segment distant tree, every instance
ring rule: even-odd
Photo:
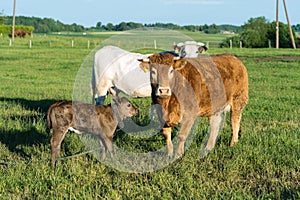
[[[300,24],[296,24],[298,25],[294,25],[292,26],[295,31],[300,32]]]
[[[240,46],[240,42],[241,40],[239,36],[237,35],[235,35],[235,36],[227,38],[219,45],[222,49],[223,47],[225,48],[229,48],[230,44],[230,39],[232,42],[232,46],[234,47],[238,47]]]
[[[2,11],[4,10],[0,11],[0,25],[3,25],[5,21],[4,11]]]
[[[240,36],[243,43],[245,47],[252,47],[256,48],[261,47],[267,47],[268,40],[267,37],[269,28],[269,24],[266,18],[264,17],[258,17],[256,18],[250,18],[247,23],[245,23],[242,27],[243,31]]]
[[[215,24],[213,24],[211,25],[206,27],[208,28],[203,31],[208,34],[213,34],[220,33],[220,27]]]
[[[239,41],[242,41],[243,47],[254,48],[264,48],[269,46],[269,39],[273,47],[275,46],[276,34],[276,22],[271,23],[264,17],[259,17],[257,18],[250,18],[247,23],[242,26],[242,30],[239,36],[235,36],[230,38],[225,39],[220,46],[223,47],[229,47],[229,40],[231,40],[233,47],[239,47]],[[284,48],[288,48],[292,47],[290,36],[289,32],[288,25],[280,22],[279,25],[279,35],[280,47]],[[295,38],[295,31],[294,36]]]
[[[105,30],[110,31],[114,30],[114,25],[111,23],[107,23],[106,27],[105,25]]]
[[[96,27],[96,29],[101,29],[102,25],[102,23],[101,22],[97,22]]]
[[[279,47],[284,48],[291,48],[293,47],[291,41],[290,33],[289,30],[288,25],[281,22],[279,22]],[[272,43],[274,47],[276,43],[276,22],[272,22],[269,26],[269,29],[267,35],[268,39],[272,40],[271,41],[271,45]],[[296,35],[294,29],[293,32],[294,38],[296,38]]]

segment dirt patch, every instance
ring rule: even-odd
[[[252,59],[250,60],[265,61],[293,61],[300,60],[300,56],[284,56],[268,57],[253,57],[241,56],[237,56],[239,59],[244,60],[248,60]]]

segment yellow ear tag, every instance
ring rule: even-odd
[[[149,69],[142,67],[144,68],[142,68],[145,73],[150,72],[150,70],[147,70]]]

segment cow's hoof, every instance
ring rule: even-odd
[[[235,140],[231,140],[230,145],[230,147],[232,147],[239,141]]]

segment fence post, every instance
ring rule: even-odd
[[[88,49],[90,49],[90,41],[88,39]]]
[[[154,49],[157,49],[156,40],[154,40]]]
[[[242,41],[240,41],[240,48],[242,48]]]
[[[29,40],[29,48],[32,48],[32,40]]]
[[[72,40],[72,49],[74,46],[74,40]]]
[[[232,40],[230,39],[229,43],[230,41],[230,49],[232,49]]]
[[[268,40],[269,48],[271,48],[271,40]]]
[[[12,46],[12,40],[10,38],[9,42],[9,46]]]

